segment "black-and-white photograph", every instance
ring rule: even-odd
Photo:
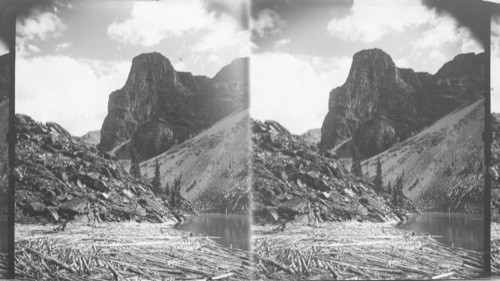
[[[478,0],[129,0],[0,0],[0,277],[33,280],[410,280],[447,279],[471,280],[500,275],[500,95],[500,6]]]
[[[250,36],[246,17],[249,4],[245,1],[54,1],[34,6],[16,18],[16,159],[14,173],[16,180],[16,275],[20,278],[43,280],[250,280],[253,274],[250,252],[250,179],[251,157],[249,141],[250,121],[248,113]]]
[[[253,167],[253,249],[258,261],[258,274],[274,280],[351,279],[475,279],[483,275],[483,220],[484,144],[481,137],[484,130],[485,67],[487,60],[482,42],[474,28],[466,25],[481,12],[471,1],[456,1],[448,6],[439,1],[254,1],[251,12],[254,42],[251,68],[251,100]]]

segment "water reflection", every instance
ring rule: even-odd
[[[190,218],[184,223],[177,226],[174,228],[198,234],[205,234],[209,236],[215,236],[221,238],[214,238],[213,240],[224,246],[237,248],[245,250],[250,250],[250,225],[248,216],[238,215],[224,215],[212,214],[210,215],[202,215]]]
[[[424,214],[412,216],[407,222],[397,225],[397,228],[399,228],[421,233],[429,233],[432,235],[444,236],[436,239],[447,245],[459,247],[478,251],[482,251],[484,246],[483,233],[483,215],[459,214],[437,213],[428,214]]]

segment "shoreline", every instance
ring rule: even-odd
[[[133,222],[113,223],[99,223],[91,225],[77,224],[68,224],[65,231],[53,231],[58,225],[30,225],[16,224],[16,274],[18,278],[33,278],[37,280],[88,280],[92,278],[102,280],[116,280],[124,278],[136,278],[150,280],[192,279],[197,280],[215,279],[252,280],[255,270],[252,265],[252,255],[246,251],[222,246],[208,237],[195,235],[191,233],[173,228],[174,221],[167,223],[137,223]]]
[[[413,233],[411,231],[395,228],[393,222],[378,223],[362,222],[339,222],[335,223],[322,223],[312,226],[293,224],[288,225],[284,231],[275,231],[277,225],[253,226],[253,249],[256,254],[259,274],[263,274],[272,280],[325,279],[398,279],[407,278],[416,280],[423,279],[456,278],[471,279],[481,277],[483,273],[483,261],[482,252],[447,246],[435,240],[432,236]]]

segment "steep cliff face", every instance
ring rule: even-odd
[[[126,141],[132,138],[133,134],[152,120],[160,120],[168,123],[176,142],[183,142],[232,112],[248,105],[248,86],[246,82],[247,78],[233,73],[245,73],[243,69],[248,67],[248,59],[239,59],[226,67],[212,79],[202,76],[195,76],[187,72],[176,72],[170,61],[159,53],[149,53],[137,56],[133,60],[129,76],[123,88],[110,94],[108,106],[108,114],[105,119],[101,131],[101,138],[99,149],[109,151]],[[152,155],[143,155],[144,159]]]
[[[418,123],[415,108],[411,105],[410,100],[417,90],[419,85],[429,79],[426,73],[417,74],[410,70],[401,70],[396,67],[391,57],[380,49],[372,49],[358,52],[354,55],[352,65],[346,82],[341,86],[331,91],[329,101],[329,111],[323,123],[320,147],[326,149],[330,149],[351,137],[361,124],[370,119],[385,116],[402,124],[401,128],[409,127],[413,128]],[[409,133],[401,129],[395,133],[402,136]]]
[[[318,147],[325,149],[331,149],[356,135],[368,137],[375,143],[368,144],[365,140],[354,140],[356,144],[363,142],[365,147],[378,147],[377,143],[393,138],[389,125],[384,127],[387,134],[369,135],[372,127],[382,118],[386,118],[393,129],[396,139],[403,140],[417,133],[440,118],[458,108],[474,102],[481,98],[483,92],[484,70],[484,54],[465,54],[456,56],[453,60],[445,64],[435,75],[411,70],[397,68],[389,55],[378,49],[359,51],[354,56],[349,75],[344,85],[333,90],[330,94],[329,111],[323,122],[322,131],[322,137]],[[382,151],[379,149],[369,149],[366,156],[372,156]]]

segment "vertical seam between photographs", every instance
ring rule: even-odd
[[[15,161],[15,150],[16,136],[14,120],[15,120],[15,41],[15,30],[16,32],[15,24],[16,18],[14,9],[7,9],[11,12],[7,15],[9,24],[7,32],[9,48],[9,66],[10,64],[9,73],[9,123],[7,139],[8,143],[8,157],[9,173],[7,214],[8,230],[8,274],[7,278],[15,278],[15,179],[14,175]]]

